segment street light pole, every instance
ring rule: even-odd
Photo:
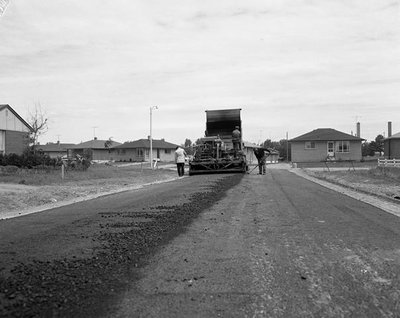
[[[150,137],[149,135],[150,143],[150,166],[152,170],[153,168],[153,157],[152,150],[153,152],[152,145],[152,113],[153,109],[158,109],[158,107],[156,106],[151,106],[150,109]]]

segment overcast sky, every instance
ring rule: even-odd
[[[41,139],[41,143],[56,141],[76,143],[93,139],[94,132],[99,139],[112,139],[120,142],[145,138],[149,135],[149,108],[158,105],[153,112],[153,137],[181,144],[187,137],[193,141],[203,136],[205,128],[205,109],[242,108],[243,139],[253,142],[285,139],[287,133],[293,138],[317,128],[332,128],[348,133],[355,132],[357,120],[361,122],[361,137],[371,140],[387,131],[387,121],[393,121],[393,133],[400,132],[400,0],[218,0],[21,0],[12,0],[0,19],[0,104],[9,104],[24,118],[39,102],[50,119],[49,130]]]

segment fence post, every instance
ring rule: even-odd
[[[63,163],[61,166],[61,175],[63,181],[65,177],[65,167]]]

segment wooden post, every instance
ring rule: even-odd
[[[65,177],[65,167],[63,163],[61,166],[61,175],[63,181]]]

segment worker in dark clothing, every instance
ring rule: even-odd
[[[239,126],[235,126],[235,128],[232,133],[232,138],[233,148],[235,151],[235,152],[241,149],[240,140],[241,142],[241,133],[239,129]]]
[[[254,148],[254,153],[258,161],[259,172],[260,176],[262,174],[266,174],[266,159],[268,156],[270,152],[271,151],[265,148]]]

